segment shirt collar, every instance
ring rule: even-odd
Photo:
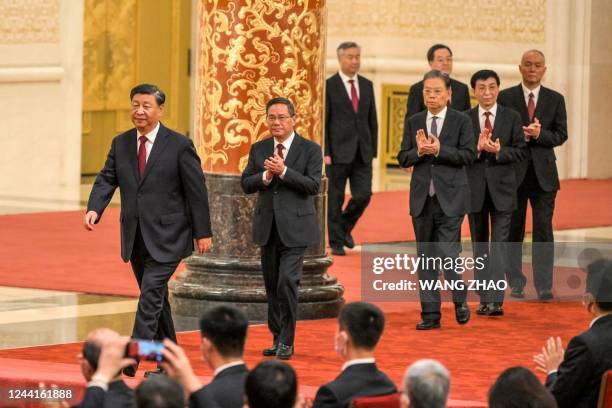
[[[487,111],[490,112],[491,112],[493,117],[496,117],[497,107],[497,103],[496,103]],[[483,107],[479,105],[478,108],[478,113],[479,117],[482,117],[486,111]]]
[[[356,84],[357,82],[357,74],[356,74],[352,77],[350,77],[345,74],[340,70],[338,72],[343,82],[346,83],[351,79],[355,81]]]
[[[445,106],[442,111],[435,115],[438,119],[444,120],[445,116],[447,112],[447,106]],[[429,111],[427,111],[427,120],[430,120],[434,115]]]
[[[220,373],[225,370],[229,368],[245,364],[243,360],[238,360],[240,361],[237,361],[220,366],[215,370],[213,376],[215,377]]]
[[[160,122],[158,122],[156,126],[152,131],[145,135],[143,136],[147,137],[148,141],[152,144],[153,144],[155,140],[159,130],[160,126]],[[142,135],[137,129],[137,138],[141,138],[139,137],[142,136]]]
[[[531,90],[529,89],[521,82],[522,89],[524,94],[525,98],[528,98],[529,93],[533,93],[534,94],[534,98],[538,98],[541,87],[541,85],[538,85],[535,89]]]
[[[349,367],[354,365],[363,364],[373,364],[375,363],[375,359],[376,358],[372,357],[370,358],[366,358],[356,359],[350,360],[345,362],[342,368],[342,371],[346,370]]]
[[[285,141],[281,143],[287,151],[288,151],[295,137],[295,130]],[[279,142],[275,137],[274,140],[274,147],[276,150],[276,146],[280,143]]]

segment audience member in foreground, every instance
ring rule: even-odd
[[[408,367],[404,377],[404,390],[401,400],[401,408],[445,408],[449,392],[450,384],[449,372],[441,363],[435,360],[427,359],[419,360]]]
[[[243,356],[248,324],[246,316],[237,308],[229,306],[218,306],[207,310],[203,315],[200,322],[201,334],[201,342],[200,346],[204,360],[214,371],[214,376],[210,384],[203,387],[200,381],[194,373],[187,356],[181,348],[169,340],[165,340],[164,360],[162,366],[170,376],[180,382],[189,398],[190,407],[209,407],[242,408],[244,398],[244,385],[248,372],[247,368],[243,360]]]
[[[605,372],[612,369],[612,261],[602,259],[589,264],[587,272],[586,291],[583,301],[584,308],[593,316],[589,329],[571,339],[565,352],[560,338],[550,338],[540,353],[533,358],[539,370],[547,373],[546,385],[557,401],[559,408],[566,408],[597,407],[598,398],[602,377]]]
[[[346,361],[341,372],[334,381],[320,387],[313,403],[314,408],[333,407],[348,407],[352,399],[357,397],[387,395],[397,392],[394,383],[382,372],[376,367],[374,355],[375,348],[383,332],[384,326],[384,316],[382,311],[375,305],[363,302],[354,302],[342,307],[339,318],[339,327],[336,337],[336,351]]]
[[[283,362],[275,360],[261,362],[247,375],[245,386],[245,407],[254,408],[298,408],[303,406],[301,401],[297,398],[297,377],[293,368],[287,364]]]
[[[489,408],[557,408],[556,401],[547,389],[543,386],[535,375],[529,370],[523,367],[512,367],[502,372],[489,391]]]
[[[140,383],[135,392],[136,396],[137,408],[185,408],[185,396],[180,384],[173,379],[163,375],[154,375]]]

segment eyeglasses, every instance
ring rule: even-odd
[[[269,123],[273,123],[278,120],[278,121],[282,122],[286,122],[287,120],[291,119],[291,116],[286,116],[280,115],[282,116],[276,116],[270,115],[266,117],[267,122]]]

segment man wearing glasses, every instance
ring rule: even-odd
[[[241,184],[246,195],[259,192],[253,218],[253,241],[261,247],[261,261],[268,306],[268,326],[273,335],[273,346],[263,350],[263,356],[275,356],[281,359],[290,359],[294,351],[293,347],[297,313],[299,282],[302,274],[304,254],[307,247],[320,244],[320,229],[313,198],[319,192],[323,161],[321,147],[295,133],[295,108],[287,98],[273,98],[266,105],[266,120],[272,136],[252,145],[247,165],[242,175]]]

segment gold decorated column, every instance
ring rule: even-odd
[[[186,260],[187,269],[171,287],[173,308],[178,321],[190,328],[204,310],[214,304],[233,303],[244,309],[252,320],[265,320],[267,306],[258,248],[251,241],[251,219],[256,197],[243,194],[240,185],[240,175],[245,168],[251,144],[270,136],[265,121],[265,104],[273,97],[287,97],[296,107],[296,130],[302,136],[321,144],[323,139],[325,52],[325,0],[201,0],[198,9],[199,27],[196,53],[195,140],[207,181],[214,237],[212,252],[203,256],[194,255]],[[343,303],[343,287],[325,272],[332,262],[325,252],[325,234],[326,180],[322,180],[322,188],[315,201],[321,227],[321,245],[307,249],[299,296],[299,318],[334,317]]]

